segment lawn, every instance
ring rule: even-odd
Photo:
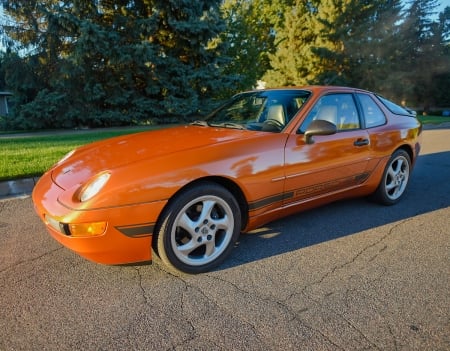
[[[433,124],[450,123],[450,117],[446,116],[433,116],[419,115],[418,118],[421,122],[423,124]]]
[[[149,127],[144,129],[140,126],[120,129],[109,129],[90,131],[79,131],[68,134],[43,135],[39,134],[23,137],[16,136],[8,137],[0,135],[0,181],[13,179],[24,178],[41,175],[68,152],[77,147],[94,141],[116,136],[138,132],[145,130],[158,128],[162,127]],[[418,116],[422,123],[427,124],[438,124],[446,122],[450,122],[450,117],[430,116]]]

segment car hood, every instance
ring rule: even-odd
[[[52,171],[53,181],[59,186],[64,189],[79,185],[102,171],[111,171],[119,167],[146,159],[156,158],[186,150],[200,148],[210,145],[248,137],[248,133],[256,133],[243,130],[194,126],[183,126],[153,131],[144,132],[108,139],[90,144],[79,148],[68,158],[56,164]]]

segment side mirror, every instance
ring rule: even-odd
[[[331,135],[336,133],[337,129],[336,125],[328,121],[322,120],[313,120],[309,125],[307,129],[304,134],[306,144],[313,144],[314,142],[313,136],[318,135]]]

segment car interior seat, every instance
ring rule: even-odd
[[[282,104],[272,104],[267,109],[267,117],[264,122],[262,126],[262,131],[276,132],[280,132],[284,127],[286,122],[284,108]]]
[[[269,106],[266,120],[273,120],[278,122],[282,125],[284,126],[285,124],[285,118],[284,109],[282,104],[275,104],[270,106]]]
[[[320,106],[318,113],[314,119],[317,120],[324,120],[332,123],[336,125],[337,125],[337,106],[330,105]]]

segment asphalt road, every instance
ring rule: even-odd
[[[409,191],[401,203],[393,207],[382,207],[362,199],[340,202],[274,222],[251,234],[242,235],[230,258],[217,271],[197,276],[175,276],[153,265],[131,266],[107,266],[90,263],[62,247],[50,237],[34,212],[30,197],[0,201],[0,350],[409,350],[450,350],[450,129],[424,131],[423,151],[412,176]]]

